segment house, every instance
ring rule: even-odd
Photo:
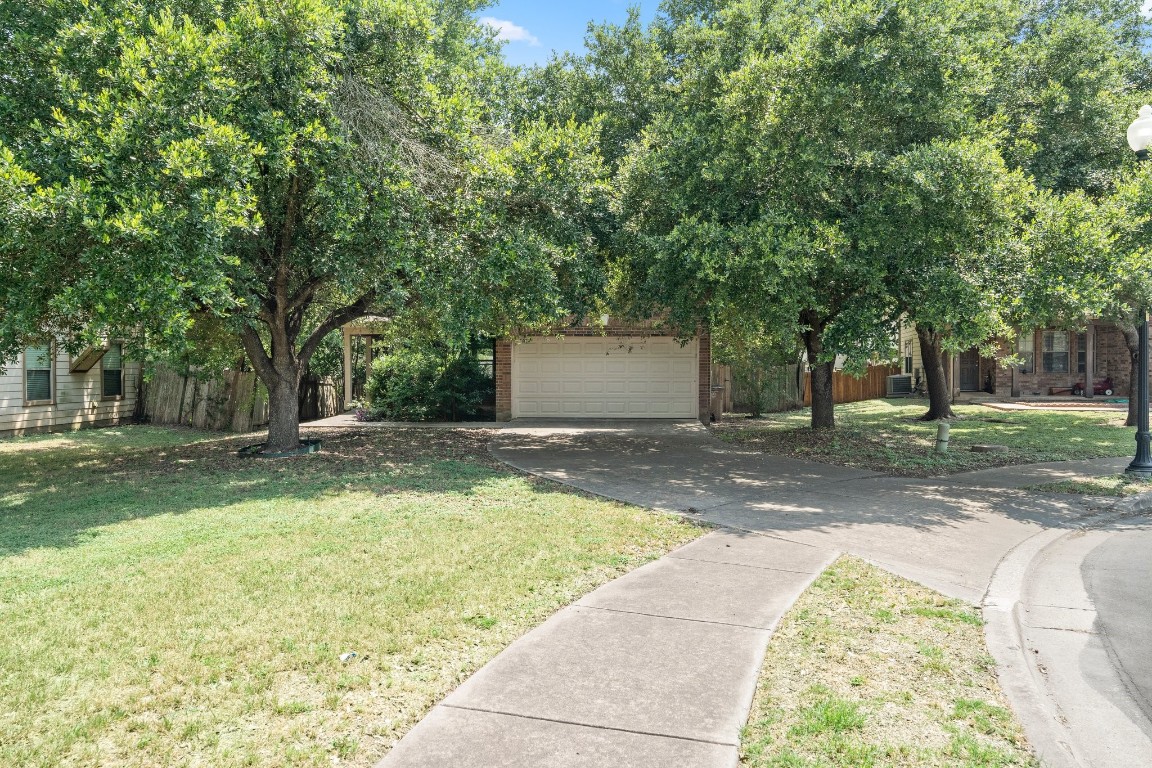
[[[954,397],[970,392],[987,392],[1009,397],[1069,394],[1079,385],[1085,385],[1085,371],[1092,371],[1093,382],[1110,378],[1115,395],[1126,396],[1130,390],[1130,356],[1121,332],[1113,323],[1093,321],[1080,331],[1057,328],[1038,328],[1020,332],[1012,344],[1000,343],[1000,355],[995,358],[984,356],[975,348],[956,354],[945,354],[945,373]],[[903,372],[923,380],[923,365],[915,329],[910,325],[902,325],[898,341]],[[1022,361],[1019,365],[1007,367],[999,360],[1014,355]]]
[[[655,323],[614,323],[605,315],[596,322],[588,321],[540,335],[497,339],[494,344],[493,365],[496,395],[495,418],[503,422],[516,418],[589,419],[698,419],[706,423],[710,419],[711,379],[710,337],[702,332],[683,344],[670,331],[657,327]],[[345,326],[345,405],[351,407],[355,392],[353,377],[346,374],[353,368],[353,341],[362,335],[369,338],[363,357],[370,356],[372,329],[361,324]]]
[[[29,345],[14,361],[4,363],[0,381],[0,436],[6,436],[119,424],[131,420],[135,409],[140,376],[140,365],[125,358],[122,344],[114,342],[87,349],[76,355],[70,355],[52,341]]]

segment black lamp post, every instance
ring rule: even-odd
[[[1141,312],[1142,317],[1139,327],[1139,366],[1138,379],[1135,393],[1138,398],[1138,419],[1136,438],[1137,448],[1135,457],[1126,470],[1127,474],[1148,478],[1152,476],[1152,437],[1149,426],[1149,327],[1147,306]],[[1149,148],[1152,144],[1152,106],[1144,105],[1139,112],[1139,116],[1128,128],[1127,139],[1130,146],[1140,161],[1146,161],[1149,156]]]

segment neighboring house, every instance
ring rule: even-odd
[[[1082,332],[1056,328],[1039,328],[1021,332],[1011,346],[1002,342],[1000,359],[1014,355],[1022,361],[1016,366],[1005,367],[998,359],[983,356],[975,348],[956,354],[945,354],[945,372],[954,397],[966,392],[990,392],[1003,396],[1069,394],[1078,385],[1086,385],[1086,371],[1092,371],[1091,380],[1096,381],[1111,378],[1115,395],[1127,396],[1130,385],[1130,358],[1122,333],[1112,323],[1092,321]],[[923,366],[917,337],[913,326],[901,326],[899,344],[903,372],[923,381]]]
[[[122,344],[114,343],[88,349],[77,355],[70,355],[52,342],[28,346],[16,359],[3,364],[4,372],[0,376],[0,436],[6,436],[117,424],[132,420],[140,376],[140,364],[125,360]]]
[[[711,379],[710,336],[700,333],[684,345],[666,331],[643,324],[630,325],[612,324],[606,316],[601,322],[556,329],[551,334],[496,339],[494,361],[497,420],[506,421],[515,418],[588,419],[710,419]],[[346,406],[351,406],[353,392],[347,369],[351,365],[350,338],[364,332],[358,324],[345,329]]]

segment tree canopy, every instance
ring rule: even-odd
[[[435,317],[449,337],[547,323],[588,306],[602,283],[597,236],[608,203],[592,125],[535,123],[512,116],[518,74],[504,65],[491,31],[475,22],[472,0],[190,0],[144,5],[126,0],[82,3],[58,0],[21,11],[4,4],[0,140],[0,261],[7,279],[0,285],[0,353],[9,358],[31,335],[50,333],[76,345],[115,334],[151,347],[179,346],[198,317],[221,319],[240,342],[271,396],[270,449],[283,450],[298,443],[297,392],[300,377],[325,334],[358,316],[417,314]]]

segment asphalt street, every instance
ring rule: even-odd
[[[1115,533],[1089,553],[1081,566],[1084,583],[1097,611],[1098,630],[1115,665],[1119,670],[1132,696],[1147,718],[1152,722],[1152,530],[1128,530]]]

